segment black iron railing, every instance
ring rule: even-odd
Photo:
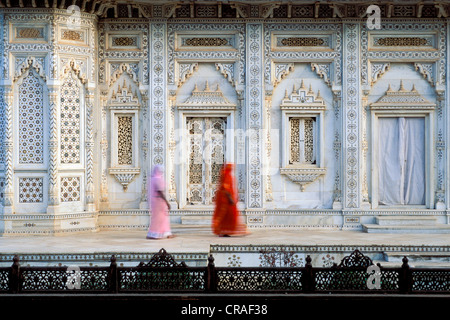
[[[316,268],[312,266],[310,257],[306,257],[306,264],[302,267],[216,267],[212,255],[208,259],[208,265],[204,267],[189,267],[182,263],[178,263],[162,248],[147,264],[142,263],[135,267],[117,266],[116,258],[112,255],[110,266],[106,267],[22,267],[19,263],[19,257],[15,256],[11,267],[0,268],[0,293],[118,293],[180,292],[211,293],[375,293],[419,294],[430,293],[450,293],[450,269],[438,268],[410,268],[406,256],[401,267],[385,267],[373,264],[372,260],[356,250],[350,255],[344,258],[339,265],[327,268]]]

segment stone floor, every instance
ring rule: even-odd
[[[392,250],[396,251],[409,250],[436,252],[447,257],[446,264],[450,266],[450,234],[370,234],[359,231],[317,230],[295,230],[263,229],[251,230],[251,234],[241,237],[217,237],[206,228],[200,229],[174,229],[175,238],[159,240],[146,240],[146,231],[102,231],[94,233],[86,233],[56,236],[12,237],[0,237],[0,263],[9,265],[13,255],[18,254],[24,260],[37,262],[38,258],[29,258],[38,255],[42,261],[57,256],[70,255],[84,261],[94,257],[102,256],[105,261],[113,254],[120,254],[123,260],[127,255],[134,255],[135,259],[146,259],[163,248],[170,253],[177,253],[180,258],[189,260],[189,255],[199,255],[201,259],[206,259],[212,248],[227,248],[228,252],[233,251],[243,251],[239,248],[247,248],[253,246],[297,246],[320,248],[339,247],[359,248],[376,247],[386,251]]]
[[[218,237],[211,233],[203,230],[199,232],[195,230],[174,230],[175,237],[171,239],[147,240],[145,231],[106,231],[55,236],[9,237],[0,237],[0,247],[1,253],[74,253],[109,252],[146,252],[158,250],[163,246],[167,251],[186,252],[208,252],[211,245],[301,245],[305,246],[312,245],[344,245],[355,246],[359,245],[410,246],[450,246],[450,234],[370,234],[358,231],[310,230],[257,229],[252,231],[249,235],[236,237]]]

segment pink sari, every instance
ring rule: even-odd
[[[158,191],[165,192],[165,183],[161,166],[155,166],[153,170],[152,174],[149,180],[148,199],[150,207],[151,214],[150,223],[147,235],[147,238],[151,238],[155,239],[166,238],[172,235],[170,227],[170,222],[167,204],[163,198],[158,193]]]

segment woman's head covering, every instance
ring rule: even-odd
[[[163,172],[163,167],[160,165],[155,165],[152,171],[151,177],[152,175],[152,177],[157,176],[162,176]]]

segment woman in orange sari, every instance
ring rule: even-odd
[[[243,235],[248,234],[248,232],[245,224],[241,222],[237,206],[238,197],[233,174],[233,165],[229,163],[224,165],[221,171],[220,183],[217,190],[215,200],[216,204],[212,220],[212,229],[213,233],[220,236]]]

